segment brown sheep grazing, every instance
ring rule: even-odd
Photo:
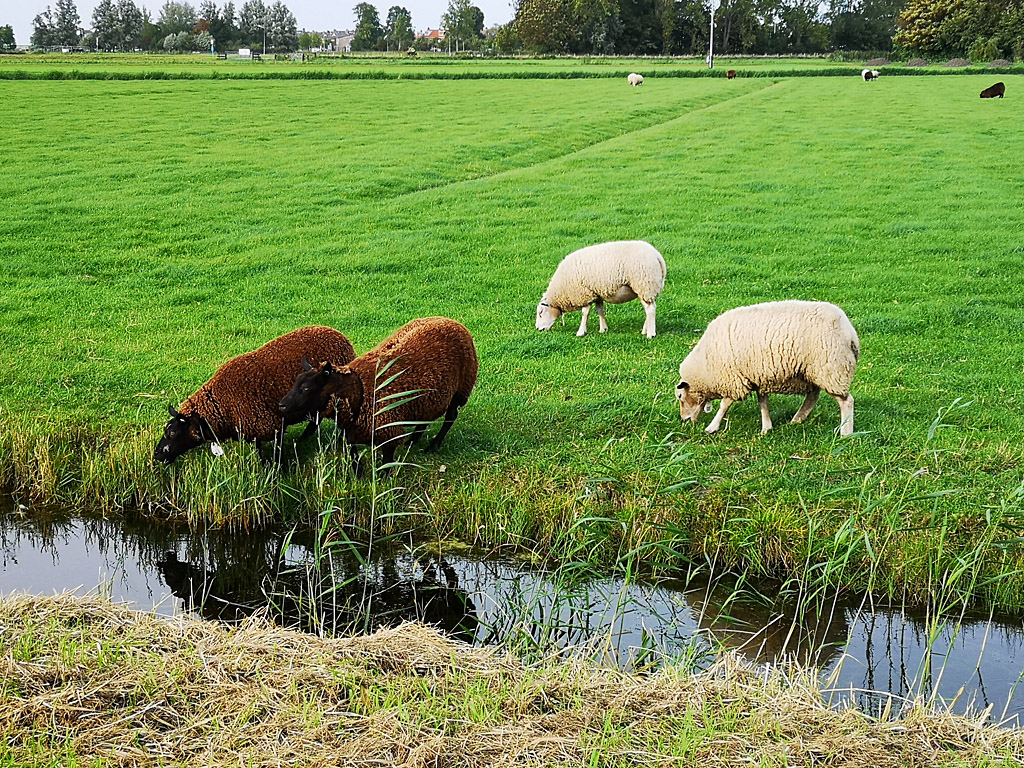
[[[1004,98],[1005,90],[1005,86],[1003,82],[997,82],[997,83],[983,90],[980,94],[980,98]]]
[[[736,70],[732,69],[731,69],[727,71],[726,75],[727,79],[732,79],[736,78]]]
[[[466,404],[477,380],[478,360],[472,337],[464,325],[444,317],[415,319],[399,329],[379,345],[346,365],[330,361],[315,367],[309,365],[280,403],[281,412],[291,419],[300,419],[315,412],[324,418],[333,418],[355,454],[354,445],[381,446],[386,468],[393,460],[395,450],[404,437],[404,426],[415,423],[407,444],[413,445],[422,437],[429,423],[444,415],[443,425],[428,446],[427,451],[437,450],[457,417],[459,408]]]
[[[155,450],[154,459],[168,465],[180,455],[205,443],[242,439],[259,444],[274,438],[274,456],[279,458],[286,426],[310,418],[307,414],[296,414],[295,418],[282,420],[278,404],[303,369],[303,359],[330,360],[343,364],[355,359],[354,349],[346,337],[335,329],[323,326],[309,326],[291,332],[269,342],[258,349],[238,356],[223,364],[206,383],[177,408],[169,407],[171,417]],[[307,434],[315,429],[320,419],[313,418]]]

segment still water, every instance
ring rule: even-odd
[[[731,648],[756,665],[795,659],[818,667],[836,703],[849,699],[871,713],[919,696],[958,713],[977,713],[991,706],[991,721],[1019,725],[1024,714],[1024,620],[982,617],[938,620],[902,608],[836,600],[803,607],[780,606],[760,592],[696,578],[648,584],[609,579],[570,584],[515,560],[479,556],[460,550],[429,554],[420,548],[398,547],[366,552],[338,546],[317,554],[314,542],[301,534],[270,530],[241,533],[201,531],[144,520],[117,520],[27,511],[0,505],[0,593],[96,592],[165,614],[190,612],[212,620],[234,621],[262,611],[284,623],[323,634],[369,630],[413,619],[426,621],[461,639],[480,644],[502,644],[523,655],[558,652],[577,654],[626,669],[645,669],[665,658],[686,659],[697,668],[709,664],[715,648]]]

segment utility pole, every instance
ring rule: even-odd
[[[713,55],[714,39],[714,31],[715,27],[714,22],[715,4],[715,0],[710,0],[710,18],[709,51],[707,58],[707,61],[709,69],[713,69],[714,54]]]

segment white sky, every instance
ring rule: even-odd
[[[321,31],[336,29],[352,29],[356,26],[352,9],[360,0],[282,0],[295,16],[300,30]],[[53,7],[55,0],[0,0],[0,25],[13,25],[16,41],[20,45],[29,45],[33,18],[48,6]],[[367,0],[376,6],[382,22],[386,19],[388,10],[394,4],[410,10],[414,30],[421,31],[439,26],[441,17],[447,8],[449,0]],[[485,26],[489,27],[510,21],[513,16],[512,0],[475,0],[474,4],[483,11]],[[91,27],[92,14],[97,2],[93,0],[75,0],[82,26]],[[137,6],[148,8],[155,21],[159,16],[159,10],[165,0],[135,0]],[[234,0],[236,14],[245,0]],[[202,0],[188,0],[197,9]],[[223,5],[225,0],[216,0],[218,7]]]

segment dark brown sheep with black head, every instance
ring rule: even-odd
[[[980,95],[980,98],[1004,98],[1005,90],[1005,86],[1003,82],[997,82],[997,83],[983,90]]]
[[[443,416],[444,422],[426,450],[433,451],[439,447],[456,419],[460,408],[467,403],[477,379],[479,364],[472,336],[462,324],[444,317],[415,319],[396,331],[378,346],[345,365],[329,361],[317,366],[308,365],[281,402],[281,412],[289,419],[299,419],[312,412],[334,419],[351,447],[362,445],[380,446],[386,466],[393,461],[395,450],[405,437],[404,426],[416,424],[407,440],[411,446],[422,437],[429,423]]]
[[[187,451],[207,443],[242,439],[259,444],[274,438],[274,456],[279,457],[285,430],[289,426],[312,417],[311,432],[319,422],[315,414],[300,414],[282,419],[279,403],[303,369],[302,360],[349,362],[355,358],[354,349],[346,337],[335,329],[324,326],[309,326],[291,332],[269,342],[258,349],[238,356],[223,364],[204,385],[176,408],[169,406],[170,417],[153,455],[156,460],[168,465]]]

